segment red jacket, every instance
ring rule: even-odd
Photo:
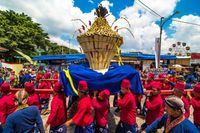
[[[46,123],[51,125],[49,126],[53,128],[59,126],[65,123],[67,119],[67,115],[66,106],[65,98],[63,94],[58,94],[54,96],[51,103],[51,111],[47,121],[48,122]]]
[[[162,90],[171,90],[171,85],[168,83],[163,83],[162,86]],[[162,97],[164,99],[168,96],[163,94]]]
[[[59,79],[59,73],[55,72],[57,73],[54,73],[53,79]]]
[[[30,107],[31,106],[33,105],[38,107],[39,110],[41,110],[40,101],[39,95],[35,93],[31,94],[30,93],[27,101],[27,103]]]
[[[84,127],[89,125],[93,122],[92,109],[92,104],[89,96],[84,96],[86,97],[82,97],[78,103],[77,110],[76,114],[74,115],[72,119],[75,124],[79,126],[84,126]]]
[[[176,83],[176,77],[174,76],[170,76],[169,75],[168,80],[174,83]]]
[[[153,96],[148,100],[146,100],[146,104],[147,112],[145,120],[146,118],[146,124],[149,125],[164,114],[164,106],[162,98],[160,95],[156,95],[158,96]]]
[[[108,122],[108,111],[109,103],[108,99],[102,101],[98,101],[95,97],[94,99],[93,97],[92,104],[95,110],[95,117],[97,125],[102,126],[100,127],[105,127]]]
[[[121,110],[120,115],[120,120],[125,123],[131,125],[135,125],[136,123],[136,105],[135,96],[130,92],[126,94],[125,94],[123,98],[122,99],[118,99],[117,102],[117,104]]]
[[[39,84],[38,89],[51,89],[51,86],[50,82],[44,81],[43,81]],[[50,94],[40,94],[40,98],[44,98],[45,99],[50,98]]]
[[[0,100],[0,123],[3,124],[4,124],[8,115],[9,115],[16,110],[17,107],[14,102],[14,94],[10,94],[12,93],[5,95],[4,94]]]
[[[36,81],[39,82],[40,80],[41,78],[42,80],[43,74],[41,73],[37,73],[36,76]]]
[[[190,106],[188,101],[185,97],[181,96],[183,97],[181,98],[184,104],[185,114],[184,114],[186,118],[189,118],[190,114]]]
[[[171,90],[171,85],[168,83],[163,83],[162,90]]]
[[[194,123],[198,125],[200,125],[200,98],[192,98],[190,102],[194,110],[193,115]]]
[[[154,81],[147,81],[147,83],[142,86],[147,90],[151,90],[151,83]]]

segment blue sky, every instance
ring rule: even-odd
[[[133,0],[109,0],[110,3],[113,3],[113,5],[114,6],[110,7],[110,10],[115,17],[119,17],[119,15],[120,11],[124,9],[129,6],[131,6],[135,3],[134,2]],[[90,11],[98,6],[98,4],[103,0],[93,0],[89,1],[85,0],[75,0],[74,3],[74,5],[78,7],[84,12],[92,12]],[[87,1],[87,5],[86,3]]]
[[[153,15],[148,11],[142,7],[138,0],[135,1],[131,0],[58,0],[48,0],[48,2],[45,0],[0,0],[0,10],[13,10],[17,12],[22,13],[23,12],[31,17],[35,22],[40,23],[42,28],[49,34],[51,41],[56,42],[60,45],[62,45],[79,50],[80,46],[75,38],[80,34],[75,31],[80,28],[82,24],[78,21],[72,21],[72,19],[80,19],[87,24],[90,19],[93,23],[95,19],[94,12],[95,9],[100,3],[108,9],[110,15],[106,18],[110,24],[116,19],[122,16],[126,17],[131,27],[122,19],[116,22],[114,26],[122,27],[126,27],[130,29],[134,35],[134,39],[128,31],[124,30],[119,31],[119,33],[124,39],[124,43],[121,47],[122,52],[133,52],[140,51],[144,53],[153,53],[153,50],[155,42],[155,38],[159,37],[159,29],[160,17]],[[199,24],[200,25],[200,0],[140,0],[148,6],[159,14],[164,17],[170,16],[175,11],[180,11],[180,14],[175,15],[173,18],[179,21],[182,21]],[[172,44],[178,41],[182,42],[186,42],[191,48],[191,52],[196,52],[200,51],[200,26],[191,25],[169,20],[163,27],[162,44],[162,54],[165,54],[169,52],[168,50]],[[74,38],[71,36],[74,35]]]

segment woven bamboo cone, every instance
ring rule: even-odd
[[[91,68],[95,70],[107,69],[110,65],[110,62],[117,53],[116,44],[119,48],[123,43],[123,38],[116,32],[112,30],[107,21],[105,18],[106,12],[104,12],[108,10],[104,10],[103,7],[99,7],[98,11],[97,9],[96,11],[98,18],[96,18],[96,19],[88,31],[78,36],[77,39],[84,52],[85,53],[88,60]],[[99,11],[102,10],[104,11]]]

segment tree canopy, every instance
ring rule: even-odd
[[[0,9],[0,46],[9,49],[9,51],[5,54],[9,54],[9,56],[4,57],[10,61],[13,61],[15,56],[19,56],[19,55],[15,50],[21,51],[23,53],[31,57],[33,56],[40,55],[44,55],[51,54],[49,55],[61,54],[62,50],[64,54],[68,54],[68,52],[73,53],[78,53],[78,51],[73,49],[70,49],[66,47],[63,47],[63,48],[56,43],[54,43],[50,42],[48,35],[48,33],[45,33],[40,24],[37,23],[32,21],[31,17],[23,13],[20,14],[13,11],[12,10],[8,11],[1,11]]]

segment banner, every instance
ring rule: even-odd
[[[160,38],[156,38],[155,41],[155,58],[156,68],[159,68],[160,64],[160,47],[161,49],[160,44]]]

